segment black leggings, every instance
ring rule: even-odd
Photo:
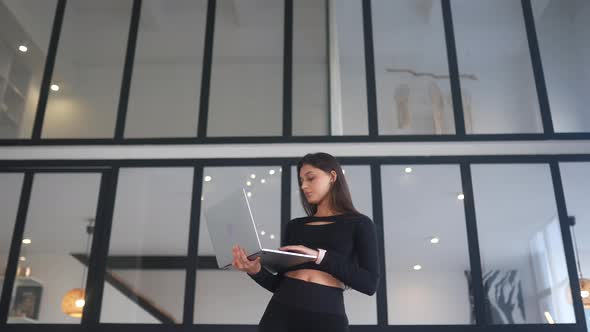
[[[348,319],[345,310],[343,296],[343,289],[284,276],[268,304],[259,324],[258,331],[263,332],[336,332],[349,331]]]

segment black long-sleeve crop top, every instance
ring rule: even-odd
[[[302,245],[315,250],[321,248],[327,250],[320,264],[317,264],[313,261],[296,265],[274,274],[262,266],[259,272],[253,275],[247,274],[261,286],[274,293],[286,272],[301,269],[314,269],[329,273],[351,288],[368,295],[374,295],[380,278],[380,273],[375,226],[372,220],[364,214],[342,214],[333,216],[309,216],[292,219],[287,223],[285,235],[281,242],[281,246],[290,245]],[[310,225],[305,225],[313,221],[329,221],[333,222]]]

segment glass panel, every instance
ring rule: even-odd
[[[330,73],[329,58],[327,10],[328,1],[306,0],[293,1],[293,80],[292,85],[293,135],[330,135]]]
[[[548,0],[544,1],[531,1],[533,9],[539,44],[554,126],[555,132],[590,132],[590,112],[588,108],[590,104],[590,96],[587,92],[590,88],[590,44],[587,38],[590,33],[590,24],[588,20],[590,13],[590,2],[583,0]]]
[[[365,62],[364,37],[362,6],[362,1],[354,0],[330,0],[328,10],[329,14],[330,71],[331,92],[330,113],[332,135],[368,135],[368,121],[367,92]]]
[[[118,184],[109,251],[109,258],[105,277],[106,285],[102,305],[101,322],[116,323],[181,323],[184,303],[184,293],[187,247],[192,195],[192,186],[193,168],[132,168],[121,170]]]
[[[221,0],[217,2],[208,119],[208,136],[282,136],[283,39],[284,1],[268,0],[245,1]]]
[[[280,246],[281,209],[281,166],[272,166],[244,167],[205,167],[204,172],[198,251],[199,257],[210,257],[214,259],[215,255],[211,242],[206,220],[203,212],[207,207],[224,199],[226,194],[243,187],[248,189],[251,212],[256,224],[262,247],[276,249]],[[197,269],[196,296],[194,322],[200,324],[258,324],[272,295],[269,291],[263,288],[251,279],[246,273],[234,270],[213,269]],[[227,248],[230,253],[232,248]],[[246,254],[252,254],[246,250]]]
[[[588,197],[590,197],[590,162],[579,162],[575,163],[560,163],[561,174],[568,215],[575,218],[575,225],[571,229],[574,245],[574,249],[577,250],[578,274],[580,280],[585,279],[580,285],[581,291],[581,295],[584,305],[586,320],[590,319],[590,280],[588,280],[590,273],[590,243],[586,240],[590,234],[590,210],[588,202]]]
[[[454,117],[450,87],[442,13],[440,1],[426,1],[404,0],[397,1],[375,0],[372,4],[375,59],[375,70],[379,124],[379,135],[426,135],[455,134]]]
[[[206,0],[143,0],[138,36],[125,132],[125,137],[179,137],[184,136],[193,137],[197,135],[198,114],[202,67],[204,34],[206,18]]]
[[[452,0],[453,18],[462,93],[466,132],[470,134],[521,133],[539,133],[543,131],[524,21],[521,1],[473,0]]]
[[[57,1],[19,0],[0,0],[0,139],[30,138],[38,103],[39,93],[55,10]]]
[[[355,0],[322,1],[310,0],[298,0],[293,2],[293,88],[293,135],[368,135],[366,84],[362,11],[362,2]]]
[[[371,179],[370,166],[362,165],[341,165],[346,178],[355,208],[372,219],[372,200]],[[351,325],[373,325],[377,324],[376,296],[368,296],[353,289],[348,289],[344,291],[344,299],[347,316]],[[306,216],[300,197],[300,189],[298,181],[297,167],[292,165],[291,178],[291,185],[292,189],[291,202],[291,218],[296,218]]]
[[[571,295],[563,245],[549,166],[545,164],[523,164],[521,165],[473,165],[472,170],[474,197],[485,291],[488,298],[491,324],[523,324],[576,323],[572,303],[568,299]]]
[[[386,262],[388,317],[390,325],[461,324],[475,324],[472,315],[473,308],[469,300],[469,282],[466,277],[471,270],[465,224],[464,205],[460,196],[462,189],[459,165],[382,165],[385,246]]]
[[[9,256],[9,252],[12,240],[14,226],[18,209],[23,178],[23,174],[11,173],[0,174],[0,258],[0,294],[2,294],[4,279],[4,275]]]
[[[25,323],[80,324],[85,297],[84,292],[87,273],[87,259],[92,241],[92,232],[88,233],[87,226],[93,225],[98,198],[101,174],[35,174],[21,249],[16,281],[14,285],[8,321],[9,324]]]
[[[52,80],[42,134],[43,138],[112,138],[114,134],[128,35],[132,0],[108,0],[103,1],[83,0],[75,0],[67,3]]]

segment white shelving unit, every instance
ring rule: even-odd
[[[22,277],[18,276],[15,281],[15,288],[18,286],[33,286],[42,287],[43,283],[39,279],[32,277]],[[38,323],[38,320],[23,316],[10,316],[9,314],[7,322],[9,324],[33,324]],[[14,303],[14,293],[11,299],[10,307],[12,310]],[[0,284],[4,283],[4,276],[0,274]]]
[[[25,103],[31,80],[32,74],[27,65],[19,61],[18,57],[17,50],[13,50],[0,40],[0,126],[7,126],[16,129],[20,126],[25,109]]]
[[[35,324],[39,322],[37,320],[25,317],[19,317],[9,316],[7,320],[7,323],[10,324]]]

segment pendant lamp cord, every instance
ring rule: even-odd
[[[83,290],[85,285],[84,285],[86,278],[87,266],[89,263],[89,247],[90,243],[91,235],[93,232],[93,223],[94,219],[89,219],[89,224],[86,229],[87,231],[88,236],[87,237],[85,255],[86,253],[86,260],[87,264],[85,266],[83,270],[82,282],[81,287]]]
[[[578,249],[575,233],[574,227],[573,225],[571,226],[572,230],[572,235],[574,242],[574,246],[576,261],[579,275],[579,279],[583,279],[583,277],[580,262],[579,258]]]

